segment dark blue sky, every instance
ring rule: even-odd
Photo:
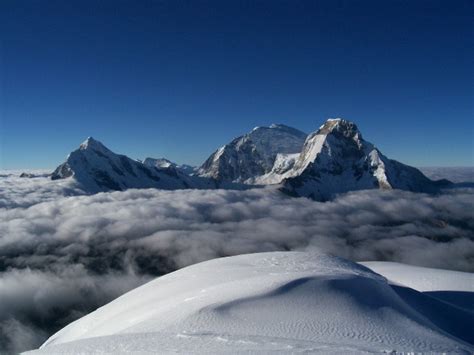
[[[55,167],[88,136],[94,136],[115,151],[137,158],[164,156],[179,162],[198,164],[220,145],[258,125],[282,123],[310,132],[317,129],[327,117],[343,117],[357,123],[366,139],[374,143],[388,156],[413,165],[473,165],[474,29],[474,1],[356,1],[277,1],[207,1],[109,0],[79,1],[1,0],[0,5],[0,63],[1,67],[0,136],[0,168]]]

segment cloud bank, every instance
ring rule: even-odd
[[[474,182],[474,167],[422,167],[418,169],[420,169],[425,175],[431,179],[436,180],[443,179],[447,179],[455,183]]]
[[[0,351],[20,351],[37,346],[53,332],[71,321],[156,276],[190,264],[221,256],[273,250],[305,250],[316,248],[353,260],[389,260],[425,266],[474,272],[474,189],[455,190],[436,196],[397,191],[365,191],[345,194],[333,201],[324,203],[288,197],[271,188],[242,191],[218,190],[196,190],[162,191],[152,189],[84,195],[70,182],[52,183],[45,179],[23,179],[19,185],[8,178],[0,179],[0,322]]]

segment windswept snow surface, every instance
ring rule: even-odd
[[[371,262],[363,262],[359,263],[382,275],[390,281],[409,287],[422,292],[435,291],[443,291],[447,290],[452,291],[469,292],[474,293],[474,274],[471,273],[422,267],[393,262],[382,262],[375,261]]]
[[[261,353],[293,353],[306,352],[329,353],[416,352],[433,353],[471,353],[473,340],[469,330],[473,323],[473,313],[441,301],[409,288],[389,284],[385,278],[358,264],[322,253],[282,252],[271,252],[216,259],[191,266],[161,277],[122,296],[107,305],[69,325],[51,337],[35,354],[121,352],[145,353],[245,353],[257,351]]]
[[[474,313],[474,274],[465,272],[435,269],[404,264],[393,262],[362,262],[361,264],[384,276],[393,284],[400,284],[422,292],[436,298],[470,311]],[[471,324],[473,330],[474,324]]]

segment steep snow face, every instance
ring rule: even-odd
[[[276,157],[274,164],[272,168],[271,173],[278,174],[283,174],[290,170],[294,165],[298,158],[300,154],[299,153],[293,154],[283,154],[279,153]]]
[[[291,171],[299,157],[301,153],[290,154],[286,154],[278,153],[271,171],[269,173],[246,180],[246,183],[258,185],[268,185],[279,184]]]
[[[306,137],[306,134],[293,128],[283,125],[278,125],[274,124],[269,127],[257,127],[243,136],[237,138],[228,144],[220,148],[208,158],[204,164],[199,168],[199,175],[216,179],[222,181],[244,182],[249,179],[252,179],[270,172],[272,169],[276,158],[279,153],[284,154],[299,153]]]
[[[244,353],[257,351],[261,353],[382,353],[471,353],[474,349],[469,343],[474,340],[469,328],[474,314],[405,287],[388,284],[385,278],[358,264],[322,253],[274,252],[238,256],[213,260],[185,268],[157,279],[122,296],[105,306],[69,325],[51,337],[37,353],[51,354],[60,353],[92,353],[155,352],[158,348],[161,353]]]
[[[290,194],[298,196],[305,196],[320,200],[330,199],[336,194],[356,190],[379,188],[384,189],[390,189],[394,188],[418,192],[434,192],[442,185],[428,179],[418,170],[387,158],[372,144],[364,140],[360,132],[354,123],[341,119],[330,119],[317,131],[309,135],[299,156],[291,170],[286,172],[282,177],[283,185],[282,190]]]
[[[161,169],[165,168],[169,168],[171,167],[176,169],[187,175],[189,175],[194,174],[197,170],[197,168],[186,164],[178,164],[171,161],[165,158],[158,158],[158,159],[147,157],[143,162],[144,165],[151,167],[155,167]]]
[[[53,180],[73,177],[81,186],[86,192],[94,192],[114,190],[123,190],[129,188],[148,188],[153,187],[163,189],[177,189],[193,187],[208,187],[209,182],[199,179],[192,179],[174,168],[174,167],[159,168],[145,165],[142,163],[131,159],[123,155],[115,154],[98,141],[90,137],[77,149],[68,155],[66,162],[56,168],[51,177]]]

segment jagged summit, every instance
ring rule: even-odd
[[[86,149],[87,148],[92,144],[96,144],[97,143],[102,145],[102,143],[96,140],[91,136],[89,136],[85,141],[81,143],[80,148]]]
[[[109,149],[104,146],[101,142],[95,139],[91,136],[89,136],[85,141],[80,144],[79,149],[84,150],[91,149],[95,149],[103,151],[110,151]]]
[[[321,126],[320,126],[319,130],[314,133],[317,134],[331,134],[329,133],[337,134],[341,134],[347,137],[351,136],[360,135],[360,132],[356,124],[350,121],[340,118],[330,118]]]
[[[428,179],[417,169],[387,158],[371,143],[364,140],[357,126],[352,122],[340,118],[327,120],[316,132],[309,135],[298,158],[294,164],[292,169],[286,172],[280,181],[283,181],[283,190],[294,195],[311,197],[317,199],[329,199],[337,194],[355,190],[379,188],[384,189],[400,189],[418,192],[433,192],[439,189],[439,184]]]

